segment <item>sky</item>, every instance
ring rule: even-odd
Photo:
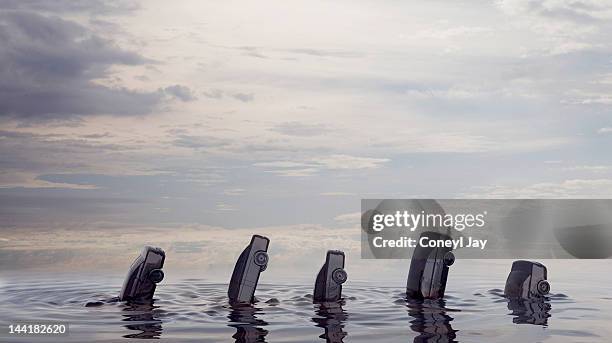
[[[4,268],[62,261],[78,265],[86,249],[109,245],[124,259],[143,241],[155,242],[177,253],[208,251],[197,243],[223,231],[229,246],[248,240],[251,232],[267,232],[280,238],[287,265],[331,242],[343,242],[358,255],[359,214],[361,198],[609,198],[612,190],[612,4],[601,1],[317,1],[148,1],[136,2],[4,0],[0,4],[0,254]],[[227,247],[226,261],[236,258],[240,249]]]

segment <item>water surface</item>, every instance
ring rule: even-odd
[[[259,301],[252,307],[231,308],[226,299],[226,284],[192,278],[164,281],[159,285],[153,304],[132,305],[109,300],[117,296],[122,280],[114,278],[70,277],[52,277],[37,281],[6,278],[0,285],[0,322],[3,326],[15,321],[57,320],[70,323],[70,336],[59,339],[37,339],[44,342],[113,342],[135,340],[157,340],[171,342],[409,342],[541,342],[609,342],[612,332],[610,328],[612,301],[609,284],[603,279],[586,284],[583,279],[570,277],[551,282],[554,290],[547,301],[534,303],[510,303],[501,296],[504,281],[497,275],[483,273],[479,280],[464,273],[454,273],[450,282],[445,300],[420,303],[405,301],[401,283],[377,282],[350,282],[345,285],[343,301],[334,304],[312,305],[312,286],[305,283],[260,284],[256,295]],[[23,339],[2,337],[3,342],[32,342],[33,338]]]

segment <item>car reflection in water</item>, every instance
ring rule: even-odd
[[[551,309],[551,306],[547,299],[542,297],[543,298],[523,299],[508,299],[508,309],[512,311],[510,315],[514,316],[513,322],[517,324],[529,324],[547,326],[548,318],[552,316],[549,313]]]
[[[129,324],[124,325],[128,330],[137,331],[123,336],[124,338],[143,339],[159,339],[163,329],[161,320],[157,319],[155,311],[158,306],[154,306],[153,301],[146,303],[126,303],[123,308],[124,314],[122,314],[124,318],[122,320],[129,323]]]
[[[269,324],[265,321],[257,318],[256,314],[259,314],[261,309],[249,304],[243,304],[241,305],[236,305],[232,306],[228,318],[231,323],[227,325],[236,329],[236,333],[231,337],[235,339],[235,343],[242,343],[265,342],[265,337],[269,332],[261,327]]]
[[[337,302],[326,302],[315,304],[315,311],[317,316],[313,317],[312,320],[316,326],[324,329],[324,333],[318,337],[325,339],[327,343],[338,343],[342,342],[347,333],[343,330],[344,324],[348,318],[348,314],[344,310],[342,306],[342,301]]]
[[[417,300],[407,299],[408,314],[413,318],[410,322],[410,328],[418,334],[414,339],[414,343],[445,343],[456,342],[456,332],[459,330],[454,330],[450,323],[454,319],[446,313],[452,310],[445,308],[445,303],[443,299],[433,300]]]

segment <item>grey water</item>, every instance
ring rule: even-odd
[[[501,272],[481,272],[478,279],[467,273],[455,273],[451,275],[444,301],[407,302],[404,298],[402,282],[356,281],[345,283],[342,302],[315,306],[312,302],[312,284],[284,282],[274,284],[260,283],[256,295],[259,301],[251,307],[231,308],[226,299],[227,285],[196,278],[185,278],[163,281],[158,287],[153,304],[136,305],[113,301],[119,290],[122,279],[86,276],[41,276],[37,279],[3,276],[0,280],[0,324],[4,327],[17,321],[58,321],[70,324],[70,334],[65,337],[24,338],[5,336],[0,338],[1,342],[110,342],[133,341],[190,342],[481,342],[609,342],[612,338],[611,319],[612,297],[609,270],[586,282],[585,271],[568,270],[551,281],[552,293],[545,301],[529,303],[509,303],[502,295],[504,276]]]

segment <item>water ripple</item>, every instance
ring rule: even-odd
[[[486,342],[501,334],[505,335],[501,341],[511,341],[518,337],[531,337],[525,341],[541,340],[554,336],[556,341],[570,341],[578,337],[591,341],[611,337],[605,330],[593,331],[601,323],[610,319],[608,302],[579,301],[564,293],[553,294],[541,302],[507,302],[500,288],[480,287],[463,291],[448,290],[446,299],[438,301],[406,301],[402,288],[358,283],[349,284],[345,287],[344,298],[338,303],[313,304],[311,286],[297,285],[261,285],[257,292],[257,301],[253,306],[231,307],[226,298],[226,285],[193,278],[174,283],[161,283],[151,304],[129,304],[117,301],[118,286],[103,282],[71,281],[19,282],[7,283],[0,287],[0,301],[3,305],[0,321],[3,325],[20,320],[56,320],[70,323],[71,336],[61,338],[65,342],[110,342],[119,339],[158,339],[173,342],[217,342],[221,341],[246,342],[309,342],[320,340],[327,342],[404,342],[409,339],[418,342]]]

